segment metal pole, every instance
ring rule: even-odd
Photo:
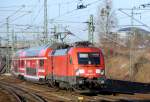
[[[133,51],[134,43],[133,45],[134,41],[133,43],[134,33],[134,27],[133,29],[134,25],[134,18],[133,20],[134,16],[134,8],[132,8],[131,13],[131,23],[132,27],[130,37],[130,69],[129,67],[130,75],[130,81],[134,80],[133,79]]]
[[[54,26],[54,41],[53,39],[54,43],[57,42],[58,42],[59,36],[57,32],[57,26]]]
[[[2,38],[0,36],[0,47],[2,46]],[[0,48],[0,56],[1,55],[3,54],[1,52],[2,52]]]
[[[61,9],[61,4],[60,3],[58,4],[59,10],[59,15],[60,17]]]
[[[6,56],[6,73],[9,73],[9,55],[10,57],[9,50],[9,17],[6,18],[7,30],[7,39],[8,37],[7,42],[7,50],[6,53],[7,51]]]
[[[108,1],[109,0],[106,0],[106,8],[105,6],[106,12],[106,37],[109,37],[109,19],[110,11],[110,7]]]
[[[48,26],[47,13],[47,0],[44,0],[44,37],[43,41],[44,39],[44,44],[46,44],[48,40]]]
[[[14,51],[15,47],[14,49],[15,45],[14,47],[15,41],[14,29],[12,29],[12,56],[13,54],[15,50]]]
[[[107,12],[109,12],[107,8],[106,11],[106,35],[104,36],[108,37],[109,36],[108,33],[109,33],[108,30],[108,19],[109,13]]]
[[[109,23],[109,18],[110,10],[109,5],[107,1],[108,0],[106,0],[106,4],[105,7],[106,5],[105,10],[106,10],[105,13],[106,19],[105,23],[106,21],[105,28],[105,38],[107,39],[108,38],[109,39],[110,38],[109,33],[109,27],[108,29]],[[110,79],[111,77],[109,73],[109,71],[112,65],[110,64],[108,64],[106,70],[106,74]],[[105,41],[106,45],[109,41],[107,40]],[[109,49],[108,58],[110,55],[110,51]]]
[[[88,41],[92,43],[94,43],[94,26],[93,19],[93,15],[90,15],[90,19],[88,25]]]
[[[94,43],[94,24],[93,21],[94,23],[93,19],[93,15],[90,16],[91,22],[91,43]]]

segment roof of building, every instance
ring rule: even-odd
[[[144,29],[136,27],[125,27],[127,28],[122,28],[117,31],[122,32],[130,32],[134,29],[135,30],[141,31],[139,32],[146,34],[150,34],[150,31],[148,31]]]

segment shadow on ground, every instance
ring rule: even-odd
[[[108,91],[113,92],[117,92],[131,94],[137,93],[146,94],[150,94],[150,84],[144,83],[132,82],[128,81],[114,80],[109,80],[111,79],[107,80],[107,88],[103,90],[110,92]]]
[[[107,82],[107,88],[101,89],[98,91],[99,90],[94,91],[96,90],[91,90],[90,92],[86,93],[80,93],[88,96],[91,96],[106,95],[111,95],[118,96],[116,95],[121,94],[134,95],[135,93],[142,94],[150,94],[150,84],[144,83],[132,82],[128,81],[114,80],[108,79]],[[150,96],[148,100],[138,100],[126,99],[122,99],[115,101],[118,102],[150,102]],[[100,100],[100,102],[108,102],[110,101],[104,100]]]

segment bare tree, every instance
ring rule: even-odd
[[[97,34],[99,38],[100,39],[98,39],[101,44],[107,39],[112,38],[112,33],[111,33],[114,28],[116,28],[117,24],[117,20],[116,15],[114,10],[113,12],[112,5],[112,1],[110,0],[104,0],[102,5],[100,5],[100,7],[98,9],[98,14],[96,27],[98,34]]]

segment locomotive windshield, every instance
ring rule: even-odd
[[[100,64],[100,54],[98,53],[78,53],[78,64],[90,64],[95,65]]]

